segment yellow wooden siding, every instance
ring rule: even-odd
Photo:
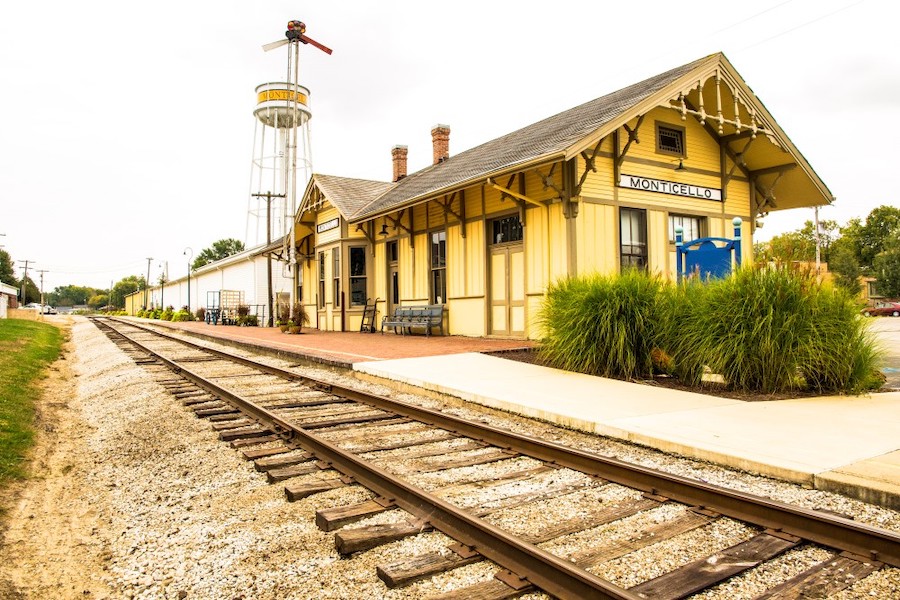
[[[540,312],[544,300],[544,296],[530,296],[526,298],[526,309],[528,317],[528,322],[526,326],[526,337],[530,339],[540,340],[544,335],[544,330],[539,326]]]
[[[358,230],[358,225],[347,225],[347,237],[353,239],[367,239],[364,232],[371,225],[368,223],[359,224],[359,228],[363,230],[363,231]]]
[[[473,186],[475,187],[466,188],[465,193],[466,202],[465,215],[468,220],[482,215],[482,186]]]
[[[618,233],[617,212],[613,206],[589,203],[585,203],[580,207],[579,216],[576,221],[577,255],[577,265],[579,274],[585,274],[596,272],[605,274],[617,272],[618,268],[618,260],[617,247]]]
[[[445,225],[444,209],[439,201],[431,201],[426,204],[427,208],[427,223],[426,228],[429,229],[439,228]]]
[[[549,283],[568,275],[568,256],[569,252],[566,229],[566,220],[563,214],[563,205],[560,203],[551,205],[549,213],[549,238],[551,243],[550,247],[549,262]]]
[[[594,162],[597,172],[591,171],[582,185],[581,194],[585,196],[606,199],[613,199],[615,186],[613,181],[614,161],[610,156],[596,156]],[[603,141],[600,148],[600,152],[611,156],[613,149],[613,136],[608,136]],[[586,164],[583,158],[579,157],[578,162],[578,167],[579,178],[584,171]]]
[[[727,187],[727,196],[724,205],[724,213],[735,216],[739,216],[746,221],[751,218],[750,197],[750,191],[749,182],[742,180],[732,180]]]
[[[412,210],[414,214],[413,227],[413,231],[418,232],[425,231],[428,227],[428,221],[427,219],[428,215],[425,204],[420,204],[407,209],[407,213]],[[409,223],[409,217],[405,216],[403,223]]]
[[[454,335],[461,335],[481,337],[486,335],[485,311],[484,298],[469,298],[448,301],[447,311],[449,331]]]
[[[668,240],[668,217],[666,211],[650,210],[647,213],[648,247],[648,269],[650,273],[666,274],[668,271],[667,257],[669,245]]]
[[[500,191],[492,187],[485,188],[485,201],[486,215],[493,215],[504,212],[508,212],[517,209],[517,205],[508,199],[504,200]]]
[[[550,251],[548,209],[546,208],[532,207],[526,210],[526,225],[524,234],[525,240],[525,266],[527,270],[526,280],[527,284],[526,294],[543,293],[548,282],[549,270],[549,255]]]
[[[484,286],[485,282],[486,251],[485,242],[485,226],[482,220],[466,223],[466,252],[467,264],[465,276],[466,282],[466,296],[484,296],[485,292]],[[452,267],[448,263],[448,268]]]
[[[368,276],[372,282],[369,287],[373,290],[375,298],[383,300],[388,297],[387,286],[386,257],[386,243],[383,242],[375,244],[375,251],[374,258],[370,264]]]
[[[446,271],[447,293],[448,298],[463,297],[468,295],[466,290],[467,254],[468,240],[461,236],[461,228],[458,224],[448,226],[446,230],[447,237],[446,256]]]
[[[321,246],[339,240],[341,236],[341,220],[340,213],[334,207],[329,207],[319,212],[316,216],[316,225],[324,223],[335,218],[339,218],[339,226],[333,229],[329,230],[317,235],[316,242],[317,246]]]

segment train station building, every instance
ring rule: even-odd
[[[674,278],[676,261],[674,230],[681,226],[686,240],[709,236],[731,237],[734,217],[741,218],[742,258],[750,261],[756,221],[771,211],[830,204],[834,199],[828,189],[724,55],[716,53],[550,117],[455,155],[450,154],[450,126],[438,125],[432,129],[433,164],[412,174],[407,172],[407,147],[397,145],[391,150],[392,180],[373,181],[313,173],[298,207],[294,235],[297,260],[297,297],[306,306],[313,326],[322,330],[359,331],[366,304],[377,306],[376,323],[400,306],[435,304],[444,305],[444,331],[454,335],[535,338],[541,335],[533,321],[549,285],[560,278],[598,272],[608,274],[632,266]]]

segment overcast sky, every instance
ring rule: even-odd
[[[820,215],[843,223],[883,204],[898,205],[895,131],[900,119],[900,60],[895,3],[884,0],[761,0],[755,3],[692,3],[640,0],[623,2],[506,0],[286,2],[156,0],[152,3],[46,0],[42,2],[4,2],[0,8],[0,173],[0,242],[16,261],[31,260],[30,269],[45,269],[44,290],[71,283],[105,288],[127,275],[146,274],[148,256],[154,282],[166,260],[171,279],[187,273],[186,246],[196,255],[218,238],[245,238],[257,84],[285,78],[286,50],[263,53],[262,44],[283,38],[288,19],[304,20],[308,36],[335,49],[331,57],[308,45],[301,48],[301,82],[311,90],[313,170],[320,173],[383,180],[391,178],[390,148],[396,144],[408,144],[410,173],[431,163],[430,127],[440,122],[451,125],[450,152],[454,154],[581,103],[714,52],[723,51],[838,199]],[[807,209],[770,214],[757,240],[800,227],[814,213]]]

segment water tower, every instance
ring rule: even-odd
[[[262,84],[256,87],[257,103],[254,111],[255,123],[250,191],[248,204],[246,241],[248,248],[285,237],[285,260],[289,257],[291,227],[296,209],[296,197],[305,187],[312,173],[309,127],[309,89],[296,83],[273,82]]]

